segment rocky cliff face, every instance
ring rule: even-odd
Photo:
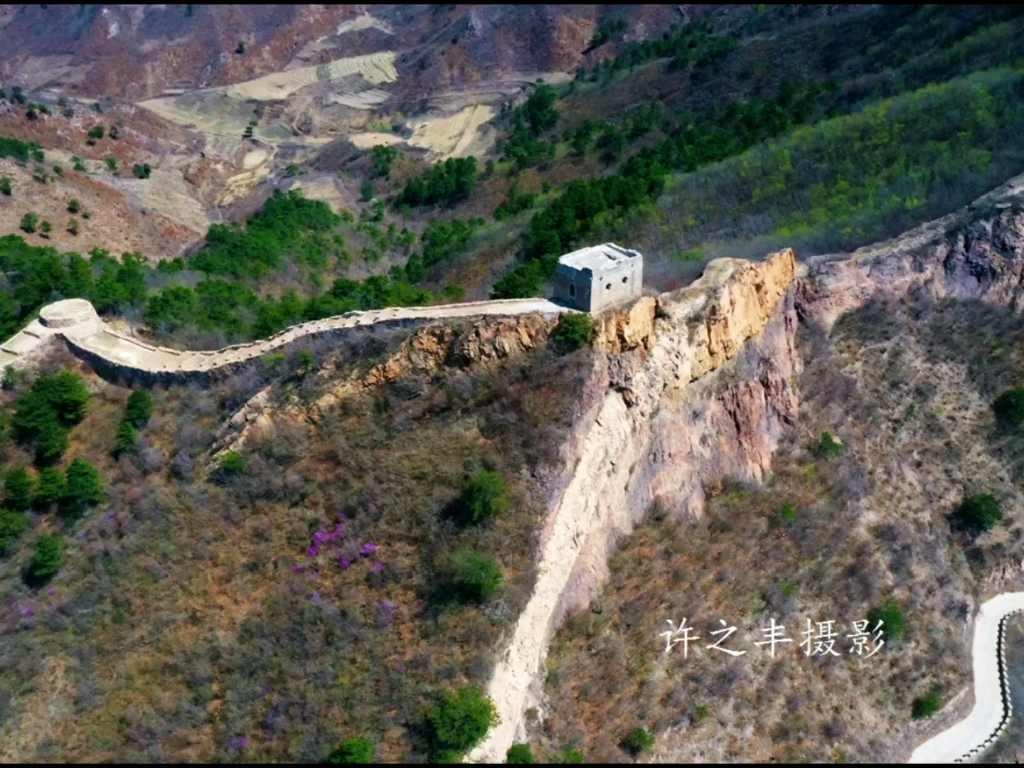
[[[714,261],[700,280],[679,292],[640,302],[600,321],[597,344],[610,354],[597,360],[593,389],[603,393],[582,416],[566,448],[566,476],[552,485],[552,509],[542,534],[538,578],[534,593],[518,622],[511,642],[496,669],[489,688],[502,720],[470,758],[482,761],[501,760],[511,743],[524,738],[522,711],[540,703],[539,687],[549,640],[566,614],[591,602],[607,574],[607,557],[619,537],[631,531],[653,505],[678,516],[701,516],[706,489],[728,478],[757,480],[768,470],[773,450],[786,424],[795,418],[797,401],[789,382],[800,364],[793,345],[796,322],[792,289],[796,265],[792,250],[772,255],[760,265],[733,259]]]
[[[979,299],[1020,311],[1024,306],[1024,177],[1017,177],[962,210],[921,226],[895,239],[863,248],[849,255],[841,254],[811,258],[805,268],[798,292],[801,317],[814,318],[828,330],[841,314],[864,304],[872,298],[897,299],[912,293],[922,293],[933,298]]]

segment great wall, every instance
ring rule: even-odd
[[[267,339],[231,346],[213,351],[182,351],[153,345],[113,329],[99,317],[91,303],[83,299],[67,299],[42,307],[38,317],[0,346],[0,370],[12,365],[15,369],[30,365],[55,344],[64,343],[73,354],[91,363],[100,373],[115,378],[149,384],[208,380],[213,377],[230,374],[268,355],[314,339],[340,337],[350,333],[383,328],[408,327],[436,320],[498,318],[534,314],[552,318],[571,310],[542,299],[518,299],[420,307],[393,308],[355,312],[293,326]]]

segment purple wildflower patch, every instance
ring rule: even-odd
[[[367,542],[361,547],[360,552],[361,555],[368,556],[374,554],[379,548],[379,546],[372,542]]]
[[[381,572],[384,568],[384,564],[381,562],[375,562],[372,566],[372,571],[377,573]]]
[[[233,739],[228,743],[227,748],[228,752],[237,752],[246,748],[250,742],[248,737],[237,737]]]
[[[342,556],[339,561],[341,567],[346,570],[351,567],[352,564],[350,560]]]

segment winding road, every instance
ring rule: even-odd
[[[1013,711],[1006,678],[1005,651],[1005,625],[1010,616],[1024,611],[1024,591],[999,594],[982,605],[976,619],[972,651],[975,704],[968,717],[930,739],[915,750],[910,758],[909,763],[943,763],[964,762],[974,759],[994,743],[1009,722]]]

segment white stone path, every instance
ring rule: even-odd
[[[205,372],[266,355],[304,337],[313,337],[346,329],[378,324],[400,326],[445,319],[489,317],[510,317],[527,314],[558,315],[572,311],[543,299],[515,299],[420,307],[401,307],[355,312],[293,326],[267,339],[228,347],[214,351],[187,351],[155,346],[113,330],[98,317],[89,302],[81,299],[69,299],[46,306],[40,312],[40,318],[32,321],[21,331],[0,345],[0,370],[9,365],[19,367],[27,364],[47,346],[46,342],[56,337],[62,338],[72,347],[120,367],[147,374],[185,374]]]
[[[1024,592],[1002,593],[982,604],[976,619],[972,655],[975,702],[972,711],[965,719],[935,736],[917,748],[910,757],[910,763],[942,763],[967,762],[977,757],[995,741],[1009,722],[1012,708],[1006,677],[1005,654],[1005,623],[1011,615],[1024,611]]]

